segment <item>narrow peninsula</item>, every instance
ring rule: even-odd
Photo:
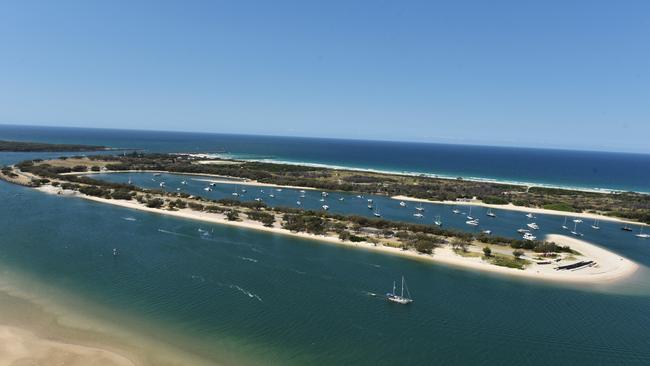
[[[202,180],[211,185],[225,183],[224,179],[234,179],[245,185],[264,185],[279,188],[336,190],[360,195],[369,194],[392,196],[405,195],[405,199],[419,199],[443,196],[459,202],[479,202],[477,195],[484,198],[481,204],[501,196],[507,204],[512,196],[543,200],[552,204],[565,194],[553,189],[546,194],[518,191],[516,187],[508,186],[507,195],[504,187],[473,182],[441,180],[423,177],[387,176],[364,172],[306,167],[278,164],[252,163],[224,160],[206,161],[191,155],[133,154],[113,156],[68,157],[44,161],[31,160],[3,168],[0,177],[13,183],[34,187],[45,192],[80,197],[90,200],[145,211],[221,224],[230,225],[317,240],[477,270],[526,278],[564,282],[602,284],[626,278],[639,268],[634,262],[584,241],[559,235],[550,235],[543,239],[518,239],[494,236],[484,232],[472,233],[425,224],[412,223],[353,215],[334,214],[325,210],[306,210],[301,208],[271,207],[260,201],[242,201],[230,198],[215,200],[181,191],[171,192],[160,189],[148,189],[125,183],[117,183],[91,178],[89,174],[125,171],[167,173],[203,176]],[[628,205],[626,195],[588,194],[581,204],[594,210],[608,202],[622,212],[635,213],[634,208]],[[510,209],[505,203],[502,209]]]

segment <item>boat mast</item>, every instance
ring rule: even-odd
[[[402,276],[402,280],[401,295],[402,299],[404,296],[404,276]]]

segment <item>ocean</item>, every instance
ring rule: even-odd
[[[0,139],[28,140],[57,143],[77,143],[94,144],[120,148],[136,148],[151,152],[169,152],[212,153],[219,157],[371,170],[412,174],[423,174],[451,178],[461,177],[469,179],[594,190],[608,190],[650,192],[650,154],[640,154],[479,146],[308,138],[146,131],[9,126],[0,126]]]
[[[83,317],[86,323],[112,324],[106,331],[163,344],[167,353],[190,354],[207,364],[261,365],[322,365],[343,364],[366,365],[496,364],[503,365],[578,365],[611,364],[646,365],[650,363],[650,272],[650,243],[621,232],[616,224],[603,222],[599,233],[588,231],[588,221],[584,225],[585,238],[641,264],[641,270],[626,282],[597,288],[534,282],[475,272],[307,240],[162,216],[73,198],[51,195],[0,181],[0,255],[1,289],[16,293],[21,292],[65,319]],[[417,163],[430,173],[443,173],[435,168],[453,164],[431,156],[430,166],[422,155],[411,164],[408,155],[432,151],[475,149],[437,145],[432,146],[286,138],[71,129],[24,128],[0,126],[0,138],[73,143],[91,143],[164,152],[207,152],[320,164],[342,165],[357,164],[366,169],[417,171]],[[553,161],[566,161],[581,156],[610,174],[607,185],[585,178],[584,187],[645,190],[641,164],[623,178],[613,175],[614,165],[632,167],[635,161],[648,161],[648,156],[567,152],[563,158],[525,150],[521,156],[543,155],[524,164],[537,171]],[[416,303],[406,307],[387,303],[382,297],[403,274]],[[506,236],[526,221],[522,213],[497,210],[497,218],[491,229]],[[438,213],[450,225],[471,231],[449,213],[451,207],[425,206],[426,220]],[[384,215],[411,221],[413,216],[402,213],[394,200],[376,198]],[[0,163],[7,164],[30,158],[65,155],[61,154],[0,153]],[[561,232],[562,216],[540,216],[537,221],[545,232]],[[545,183],[578,186],[576,178],[563,181],[556,166]],[[503,180],[530,181],[503,163]],[[285,190],[277,195],[280,204],[294,204],[296,191]],[[350,197],[345,196],[346,205],[331,210],[365,210]],[[457,172],[489,178],[456,160]],[[243,185],[225,186],[212,194],[226,196]],[[153,183],[145,173],[130,176],[143,185]],[[169,189],[174,189],[180,177],[165,176]],[[348,153],[330,151],[318,159],[318,150],[338,150],[347,145]],[[189,189],[200,190],[204,182],[191,180]],[[393,148],[372,159],[368,150],[376,151]],[[304,204],[319,205],[315,197],[309,196]],[[109,179],[124,180],[126,175],[110,175]],[[248,187],[247,198],[260,193]],[[475,157],[487,164],[484,154]],[[0,323],[7,320],[0,311]]]

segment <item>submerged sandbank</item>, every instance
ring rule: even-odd
[[[0,365],[56,365],[85,366],[89,365],[100,366],[137,366],[134,362],[123,356],[103,349],[55,341],[40,337],[26,330],[16,327],[0,325]]]

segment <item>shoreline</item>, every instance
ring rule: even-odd
[[[405,258],[443,264],[458,268],[470,269],[488,273],[504,275],[513,278],[517,277],[530,279],[563,283],[602,284],[618,281],[628,277],[634,273],[638,268],[637,264],[604,249],[596,250],[589,247],[599,248],[593,244],[585,242],[579,243],[582,248],[587,248],[586,252],[594,254],[592,260],[609,264],[606,270],[592,271],[588,268],[583,269],[581,273],[554,271],[551,267],[534,264],[522,270],[498,266],[485,262],[480,258],[471,258],[460,256],[448,247],[437,247],[432,255],[422,254],[410,250],[406,251],[397,248],[364,242],[355,243],[350,241],[342,241],[337,237],[329,235],[318,235],[300,232],[294,232],[278,227],[265,227],[259,222],[246,219],[239,221],[228,221],[223,214],[197,212],[187,208],[174,211],[147,207],[134,201],[108,199],[75,193],[70,196],[141,211],[186,219],[261,231],[305,239],[315,240],[350,248],[362,249],[387,254],[400,256]],[[46,193],[57,194],[62,190],[52,186],[42,186],[35,189]],[[572,238],[557,236],[564,241]],[[612,262],[611,258],[620,259]],[[618,264],[612,268],[613,262]]]
[[[469,201],[465,202],[451,201],[438,201],[418,198],[401,195],[394,196],[384,196],[396,200],[427,203],[433,204],[467,206],[470,205],[488,208],[522,212],[544,214],[558,216],[575,217],[605,221],[616,222],[624,224],[638,225],[646,227],[650,225],[642,222],[630,220],[623,218],[585,212],[570,212],[521,206],[517,206],[511,203],[503,205],[493,204],[488,204],[481,201]],[[221,179],[207,179],[199,181],[211,182],[219,184],[238,184],[251,186],[274,187],[286,189],[295,189],[317,191],[321,190],[313,187],[294,186],[266,183],[235,177],[211,174],[191,173],[173,172],[153,170],[117,170],[113,171],[93,172],[95,171],[62,173],[61,175],[83,175],[102,174],[125,173],[160,173],[176,175],[201,176],[208,177],[223,178]],[[354,192],[340,191],[345,193],[354,194]]]
[[[0,365],[14,365],[30,363],[35,365],[50,364],[57,364],[75,366],[95,365],[100,366],[134,366],[139,365],[123,355],[102,348],[64,342],[50,339],[49,337],[41,337],[30,331],[14,326],[0,325],[0,342],[2,346],[0,354]]]
[[[503,205],[485,203],[479,200],[467,201],[438,201],[423,199],[400,195],[390,197],[390,198],[403,201],[417,202],[455,206],[476,206],[488,208],[505,210],[529,213],[533,213],[550,215],[571,217],[591,219],[603,221],[607,221],[644,226],[650,226],[647,224],[642,222],[629,220],[622,218],[593,213],[583,212],[569,212],[553,210],[541,208],[526,207],[522,206],[517,206],[511,203]]]
[[[273,164],[281,164],[329,169],[343,171],[353,171],[414,177],[419,176],[436,179],[455,180],[459,177],[466,181],[484,183],[491,183],[503,185],[509,185],[530,188],[536,187],[541,188],[557,189],[595,193],[613,194],[619,192],[631,192],[648,195],[650,192],[646,192],[633,190],[606,188],[591,188],[575,186],[559,185],[540,183],[501,180],[493,178],[489,178],[457,176],[441,174],[409,171],[397,171],[367,168],[343,166],[331,164],[287,161],[283,160],[265,159],[250,159],[228,156],[223,154],[195,153],[172,153],[176,155],[185,155],[208,159],[222,159],[227,161],[248,162],[255,162]]]

